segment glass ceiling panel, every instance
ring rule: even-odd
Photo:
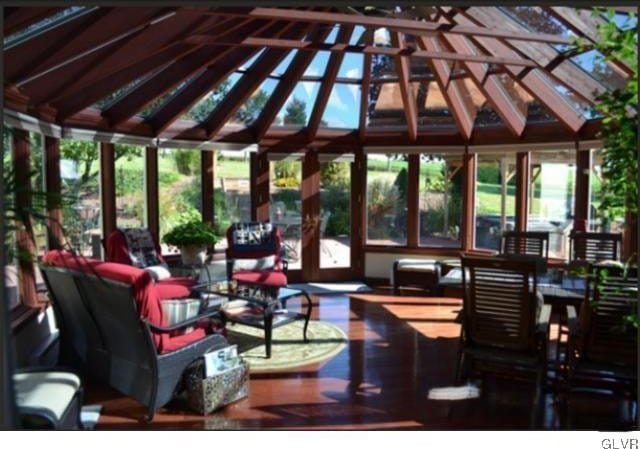
[[[558,120],[551,114],[547,108],[536,100],[534,100],[529,103],[527,118],[527,123],[542,123],[557,122]]]
[[[196,103],[192,108],[181,117],[183,119],[188,119],[193,120],[199,123],[203,121],[214,109],[221,101],[228,92],[232,89],[236,82],[240,79],[241,75],[233,72],[228,78],[213,89]],[[179,96],[179,91],[175,93]]]
[[[335,128],[350,128],[354,129],[358,127],[361,93],[361,89],[359,85],[335,83],[333,87],[326,107],[321,120],[320,126]]]
[[[272,85],[268,86],[264,83],[256,89],[249,98],[235,113],[227,122],[225,126],[229,125],[234,126],[248,126],[254,122],[260,114],[274,89],[277,83],[272,83]]]
[[[614,21],[619,28],[623,30],[629,29],[636,28],[637,24],[637,14],[632,17],[630,15],[622,13],[616,13],[613,18]],[[605,20],[609,20],[605,15]]]
[[[135,88],[154,76],[158,73],[166,68],[171,63],[168,63],[150,73],[140,77],[102,98],[91,106],[100,110],[108,109],[107,108],[134,90]]]
[[[553,34],[571,38],[576,37],[574,33],[552,14],[540,7],[520,6],[506,6],[500,8],[521,24],[531,31],[548,34]],[[565,44],[555,44],[551,46],[561,52],[570,48],[572,46]]]
[[[418,114],[418,126],[436,127],[449,126],[456,126],[456,124],[446,102],[445,98],[437,83],[433,80],[432,82],[416,83],[412,83],[412,87],[416,93],[417,108]]]
[[[581,114],[584,118],[591,119],[599,117],[600,115],[593,107],[575,94],[563,84],[548,76],[543,71],[539,71],[543,79],[557,91],[562,97],[577,113]]]
[[[302,76],[323,76],[329,59],[330,53],[329,51],[318,51]]]
[[[626,86],[626,82],[625,78],[615,71],[609,66],[600,52],[596,50],[592,50],[575,56],[569,59],[584,71],[609,89],[622,89]]]
[[[353,32],[351,38],[350,36],[349,44],[352,45],[362,45],[365,43],[360,40],[365,38],[364,37],[365,28],[359,25],[356,25]]]
[[[321,83],[315,82],[304,81],[298,83],[281,109],[274,120],[273,125],[283,126],[291,126],[302,127],[306,126],[313,109]]]
[[[285,73],[289,66],[292,60],[297,53],[299,51],[296,49],[292,49],[287,55],[279,64],[276,68],[271,74],[272,75],[277,76],[281,76]]]
[[[367,126],[372,127],[406,126],[406,120],[404,112],[404,107],[399,83],[395,82],[376,85],[372,85],[370,90],[369,105],[367,113]]]
[[[500,117],[491,106],[487,102],[483,107],[479,108],[474,124],[474,126],[482,127],[489,126],[503,126],[503,123]]]
[[[238,69],[240,71],[245,71],[251,67],[255,62],[266,50],[265,48],[259,50],[256,54],[242,64]]]
[[[363,74],[363,69],[364,55],[355,53],[345,53],[342,63],[339,69],[337,77],[340,78],[361,79]]]
[[[331,30],[328,35],[324,41],[326,43],[334,44],[336,42],[336,38],[339,30],[339,27],[340,26],[336,25],[331,27]]]

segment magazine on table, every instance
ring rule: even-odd
[[[237,345],[231,345],[224,348],[209,352],[203,355],[205,366],[205,377],[210,377],[226,371],[236,366],[240,363],[240,359],[238,355]]]

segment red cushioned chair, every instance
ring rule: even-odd
[[[120,392],[136,399],[147,406],[147,420],[152,419],[155,411],[171,400],[186,367],[208,351],[228,345],[221,335],[210,333],[209,319],[218,313],[214,311],[204,312],[195,317],[170,325],[163,311],[158,283],[154,283],[147,271],[132,266],[86,258],[62,251],[50,251],[44,255],[41,268],[49,290],[57,317],[61,318],[62,344],[74,346],[63,352],[74,351],[81,364],[98,377]]]
[[[234,223],[227,231],[227,236],[228,247],[226,251],[228,278],[238,281],[280,287],[286,286],[288,282],[286,274],[287,263],[283,256],[281,245],[281,234],[278,228],[269,223],[252,222],[248,223]]]
[[[161,254],[161,250],[157,239],[149,229],[145,228],[130,228],[128,229],[116,229],[105,240],[106,261],[135,266],[139,268],[144,268],[156,265],[166,265],[166,264]]]

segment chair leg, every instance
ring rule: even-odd
[[[543,387],[543,379],[544,377],[541,371],[539,371],[536,377],[536,381],[532,411],[531,410],[530,425],[531,429],[539,429],[541,422],[541,418],[543,415],[544,408]],[[543,368],[546,369],[546,366]]]

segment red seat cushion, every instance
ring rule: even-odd
[[[54,250],[46,253],[43,257],[43,262],[50,265],[96,275],[133,286],[135,299],[140,318],[146,318],[152,324],[159,326],[165,326],[158,288],[147,271],[129,265],[107,262],[75,255],[65,251]],[[205,329],[199,328],[187,334],[172,336],[167,333],[153,333],[153,340],[159,352],[164,353],[178,349],[205,336]],[[172,295],[188,292],[187,283],[193,285],[194,281],[184,278],[166,279],[165,294],[172,294],[171,298],[180,298]]]
[[[287,285],[288,281],[284,272],[278,271],[240,271],[233,273],[232,278],[238,281],[261,284],[277,287],[282,287]]]
[[[197,283],[193,279],[181,277],[174,277],[155,282],[155,288],[160,300],[165,299],[172,299],[187,298],[191,296],[191,288]]]

